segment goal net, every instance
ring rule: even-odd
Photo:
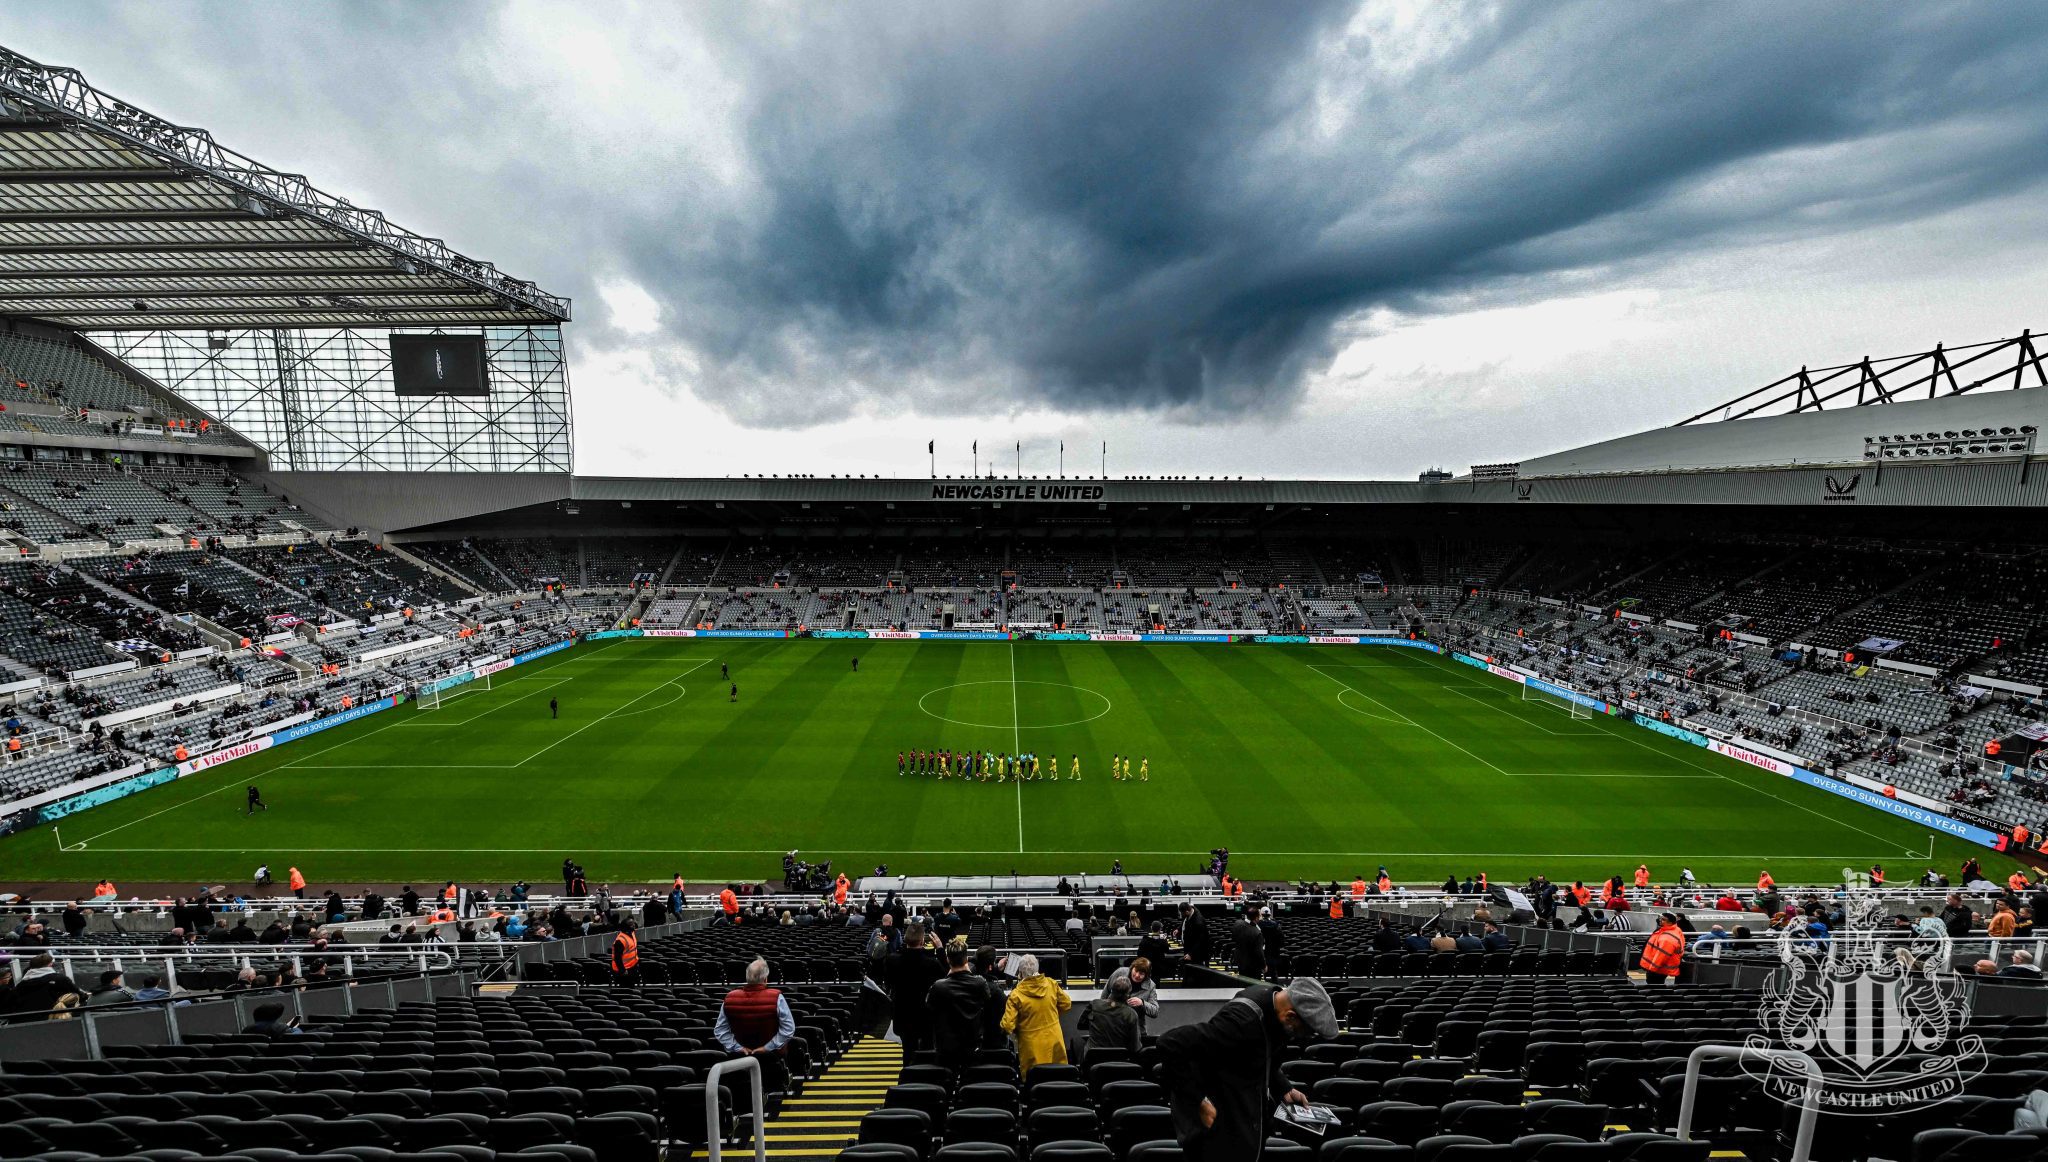
[[[437,710],[447,701],[480,691],[487,691],[491,689],[491,674],[485,674],[477,678],[445,689],[433,688],[422,691],[416,700],[421,710]]]
[[[1570,698],[1532,683],[1525,682],[1522,686],[1522,698],[1524,702],[1544,704],[1567,712],[1569,717],[1577,719],[1590,719],[1593,715],[1589,708]]]

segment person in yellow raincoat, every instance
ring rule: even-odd
[[[1069,1059],[1059,1016],[1072,1006],[1071,997],[1057,982],[1041,974],[1037,957],[1027,954],[1019,958],[1018,983],[1009,995],[1001,1023],[1002,1029],[1013,1036],[1017,1046],[1020,1072],[1027,1081],[1032,1068],[1040,1064],[1065,1063]]]

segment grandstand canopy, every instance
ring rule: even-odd
[[[94,89],[77,70],[46,66],[0,47],[0,316],[30,318],[78,330],[382,327],[559,323],[569,318],[569,302],[390,222],[381,214],[319,191],[303,176],[281,173],[220,145],[204,130],[177,125]]]

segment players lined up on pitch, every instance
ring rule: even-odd
[[[986,782],[1060,781],[1061,777],[1057,755],[1042,757],[1034,753],[1014,754],[996,751],[974,751],[928,750],[914,749],[897,752],[898,777],[908,774]],[[1130,757],[1115,755],[1110,762],[1111,777],[1115,780],[1149,782],[1149,758],[1141,758],[1134,773]],[[1066,779],[1079,782],[1083,775],[1078,754],[1071,754]]]

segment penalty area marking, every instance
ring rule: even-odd
[[[361,735],[334,742],[294,760],[279,764],[256,777],[275,778],[294,768],[317,769],[350,769],[353,765],[314,764],[309,761],[345,746],[351,745],[399,726],[418,722],[410,715],[399,716],[399,708],[395,707],[389,712],[396,716],[395,720],[375,727]],[[390,763],[369,765],[362,769],[509,769],[520,766],[585,729],[594,726],[650,694],[655,693],[710,661],[710,657],[693,658],[695,664],[665,680],[662,684],[623,704],[619,708],[552,743],[517,763],[506,766],[478,767],[427,767],[407,768]],[[83,851],[90,844],[119,831],[161,816],[240,785],[240,779],[233,779],[216,787],[93,835],[72,845],[61,847],[68,851]],[[590,651],[570,653],[564,662],[547,665],[546,671],[551,672],[567,662],[584,660],[619,643],[613,642]],[[198,774],[208,774],[218,771],[234,772],[234,764],[222,764]],[[131,848],[106,850],[147,851],[153,849]],[[541,673],[522,677],[541,677]]]
[[[1404,718],[1394,717],[1350,703],[1346,700],[1348,696],[1359,693],[1348,686],[1339,691],[1338,700],[1340,704],[1357,713],[1383,721],[1401,725],[1415,725]]]
[[[958,683],[933,689],[920,696],[917,705],[922,712],[940,721],[973,728],[996,729],[1009,725],[1014,732],[1024,729],[1053,729],[1084,724],[1106,716],[1113,708],[1113,703],[1108,697],[1088,688],[1065,683],[1026,680],[1022,681],[1006,681],[989,680]],[[1103,703],[1101,710],[1089,716],[1051,724],[1022,724],[1017,713],[1015,702],[1015,688],[1023,685],[1047,686],[1074,690],[1099,700]],[[933,711],[924,704],[930,697],[952,690],[972,686],[996,686],[1009,688],[1012,693],[1012,723],[984,723],[952,718]]]
[[[1491,701],[1469,693],[1456,686],[1444,685],[1443,689],[1461,696],[1481,705],[1485,708],[1499,712],[1521,723],[1554,736],[1589,736],[1607,733],[1594,728],[1578,730],[1557,730],[1536,721],[1531,717],[1508,709],[1505,701],[1498,698]],[[1493,688],[1494,692],[1498,693],[1498,688]]]
[[[1602,714],[1593,719],[1598,731],[1667,759],[1705,772],[1712,777],[1718,778],[1880,842],[1896,842],[1840,818],[1807,805],[1783,797],[1754,784],[1738,779],[1729,774],[1685,756],[1660,749],[1643,739],[1632,737],[1635,731],[1618,729],[1602,721],[1609,716]],[[1460,668],[1432,658],[1432,663],[1441,673]],[[1918,858],[1919,852],[1907,848],[1905,855]],[[1759,769],[1743,763],[1743,768],[1753,773]]]

